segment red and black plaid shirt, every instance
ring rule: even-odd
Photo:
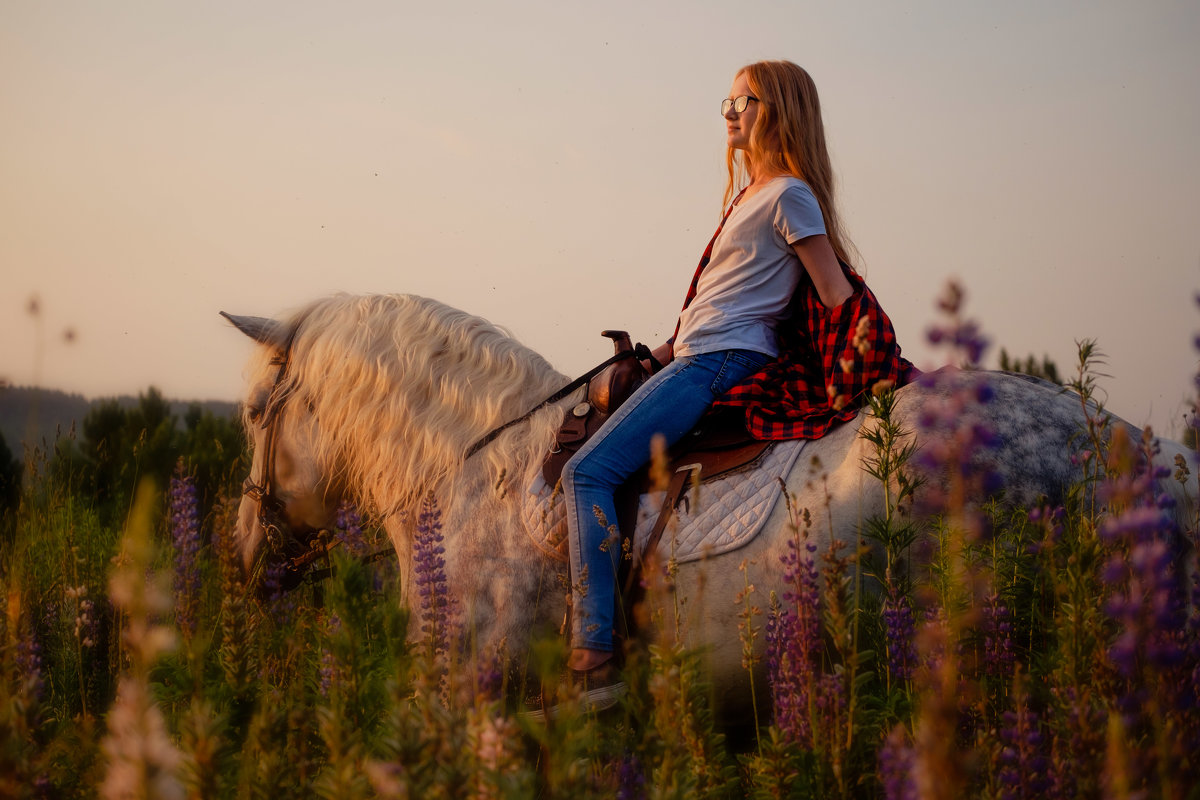
[[[790,304],[788,315],[776,330],[780,346],[780,357],[732,389],[714,405],[744,409],[747,432],[761,440],[812,439],[823,437],[834,425],[854,418],[877,382],[888,381],[899,387],[917,375],[914,366],[902,357],[892,323],[861,277],[844,263],[842,269],[853,290],[852,296],[832,311],[824,306],[811,279],[804,271]],[[682,307],[687,308],[695,296],[699,276],[707,265],[722,221],[699,264]]]

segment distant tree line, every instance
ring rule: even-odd
[[[113,399],[95,403],[72,434],[60,435],[37,469],[74,497],[87,498],[104,522],[120,524],[128,510],[134,492],[143,478],[150,478],[164,490],[177,463],[182,461],[185,471],[194,478],[203,509],[209,509],[222,491],[232,491],[247,471],[245,438],[238,418],[216,414],[197,403],[190,406],[181,419],[172,412],[171,405],[153,386],[131,407]],[[0,435],[0,515],[8,526],[19,502],[24,467]]]
[[[1001,348],[999,356],[999,368],[1004,371],[1020,373],[1043,379],[1056,384],[1062,384],[1056,364],[1045,354],[1040,361],[1030,354],[1023,360],[1018,357],[1011,357],[1005,349]]]

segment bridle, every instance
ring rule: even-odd
[[[265,431],[264,452],[260,480],[256,483],[251,475],[243,482],[243,495],[258,503],[257,520],[267,540],[270,557],[283,564],[284,574],[279,584],[284,591],[294,589],[305,581],[315,582],[333,575],[328,553],[339,543],[325,528],[303,537],[298,536],[287,523],[284,512],[285,505],[273,492],[276,441],[285,403],[292,393],[292,389],[284,390],[294,342],[304,320],[299,320],[293,327],[279,353],[269,363],[278,368],[262,414],[261,426]],[[611,364],[629,358],[648,359],[661,368],[648,348],[639,343],[634,348],[622,350],[548,397],[525,414],[494,429],[468,449],[463,460],[469,458],[510,427],[527,419],[538,410],[565,397]],[[364,563],[385,557],[391,550],[382,550],[359,558]],[[319,560],[324,562],[324,569],[314,570],[312,565]]]
[[[264,451],[260,480],[256,483],[251,475],[243,482],[243,494],[258,505],[256,519],[266,538],[270,557],[284,566],[279,588],[288,592],[306,581],[315,582],[330,577],[333,573],[328,553],[340,542],[327,530],[321,529],[301,538],[286,521],[283,502],[275,495],[273,488],[276,443],[285,403],[293,391],[283,389],[295,339],[301,323],[297,322],[279,353],[269,362],[278,369],[264,409],[261,425],[265,432]],[[363,563],[377,560],[389,554],[390,550],[382,550],[362,557]],[[325,566],[318,570],[312,568],[319,559]]]

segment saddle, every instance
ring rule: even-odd
[[[754,439],[745,431],[742,414],[733,411],[709,413],[701,424],[670,449],[668,455],[668,473],[671,477],[665,496],[643,552],[633,552],[632,563],[623,578],[627,594],[635,588],[645,555],[654,552],[676,509],[686,498],[688,488],[755,462],[764,454],[771,443]],[[651,376],[639,359],[630,357],[615,362],[591,379],[585,399],[569,411],[556,436],[555,443],[543,465],[543,477],[549,486],[557,486],[566,463],[633,392]],[[648,464],[627,480],[616,493],[617,523],[623,538],[632,544],[640,495],[654,488]],[[617,354],[634,349],[626,331],[606,330],[600,334],[612,340]]]

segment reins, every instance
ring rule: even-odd
[[[492,430],[468,449],[464,457],[464,461],[470,458],[482,448],[493,441],[505,430],[526,420],[539,410],[564,398],[585,384],[602,371],[613,364],[626,359],[635,357],[641,360],[650,360],[656,370],[662,367],[646,345],[638,342],[632,349],[622,350],[553,393],[524,414],[507,422]]]

